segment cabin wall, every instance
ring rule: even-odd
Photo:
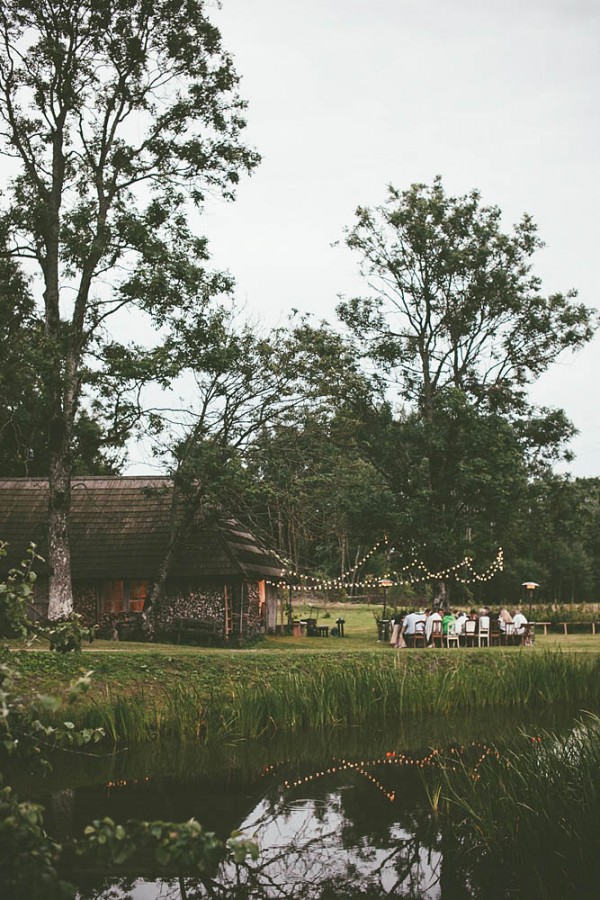
[[[151,621],[152,627],[156,632],[172,629],[178,619],[199,619],[216,623],[224,630],[225,621],[224,582],[207,583],[202,586],[169,582],[166,587],[164,596],[151,614]]]
[[[194,619],[213,623],[223,635],[249,637],[274,630],[277,612],[277,588],[263,581],[235,581],[215,580],[201,584],[172,579],[167,584],[164,597],[148,615],[148,636],[173,629],[181,619]],[[150,585],[149,581],[145,582],[138,579],[107,579],[103,580],[85,580],[74,582],[74,610],[81,615],[85,624],[99,624],[103,631],[112,629],[116,620],[141,611],[141,601]],[[31,611],[31,618],[46,618],[48,602],[48,578],[42,575],[35,585],[35,599]],[[226,593],[228,607],[226,616]]]

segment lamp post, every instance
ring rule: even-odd
[[[529,599],[529,619],[531,619],[531,613],[533,597],[535,590],[540,586],[538,583],[531,581],[523,582],[521,586],[525,588]]]
[[[387,597],[387,588],[393,586],[394,582],[387,578],[379,579],[379,584],[383,591],[384,600],[383,605],[383,612],[382,619],[386,619]]]

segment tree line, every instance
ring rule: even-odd
[[[493,589],[508,596],[525,577],[543,583],[547,600],[594,599],[598,594],[600,481],[555,474],[555,463],[569,458],[568,444],[575,431],[562,409],[533,407],[527,389],[561,353],[576,351],[593,337],[598,316],[570,291],[546,295],[532,266],[541,244],[535,223],[527,215],[506,231],[498,207],[486,205],[477,191],[449,197],[440,178],[402,190],[390,186],[381,206],[359,207],[342,240],[355,255],[364,278],[365,296],[342,298],[334,324],[292,314],[286,325],[268,333],[243,321],[235,307],[233,278],[211,268],[208,244],[193,224],[208,192],[233,200],[238,180],[259,165],[259,153],[244,143],[245,109],[235,68],[201,0],[46,0],[6,0],[0,13],[0,141],[13,175],[4,185],[0,215],[0,380],[5,404],[0,412],[0,472],[4,475],[41,475],[49,479],[50,617],[59,619],[72,609],[68,524],[71,475],[123,472],[134,440],[140,436],[196,512],[224,508],[241,516],[299,569],[334,577],[350,568],[384,531],[405,558],[416,554],[434,571],[468,555],[484,570],[502,545],[508,565]],[[136,341],[127,336],[146,329],[149,339]]]

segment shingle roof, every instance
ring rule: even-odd
[[[156,574],[168,542],[173,485],[168,477],[118,476],[114,477],[78,477],[73,479],[70,524],[70,537],[73,578],[137,578],[152,579]],[[171,572],[173,576],[206,578],[239,575],[243,576],[278,577],[282,571],[279,562],[237,520],[221,518],[210,526],[195,524],[187,530],[180,543]],[[14,479],[0,479],[0,540],[9,542],[8,564],[13,565],[21,558],[30,541],[36,542],[40,555],[45,556],[48,495],[46,479]]]

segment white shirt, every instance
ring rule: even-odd
[[[519,635],[523,634],[525,630],[524,627],[527,623],[527,620],[524,614],[518,611],[513,618],[513,622],[515,627],[515,633]]]
[[[425,632],[427,640],[430,639],[433,628],[433,624],[437,621],[442,622],[442,616],[437,612],[433,612],[427,619],[425,627]]]
[[[464,624],[467,618],[466,613],[461,613],[456,619],[454,625],[455,634],[459,635],[463,633],[464,629]]]
[[[417,619],[417,614],[413,612],[414,613],[409,613],[405,616],[403,624],[403,634],[411,635],[414,634],[416,621]]]

